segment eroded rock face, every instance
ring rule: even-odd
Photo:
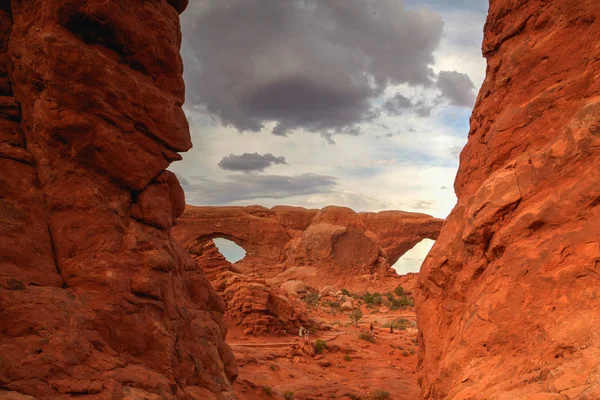
[[[458,201],[421,270],[416,299],[421,337],[422,357],[420,373],[424,397],[428,399],[589,399],[600,398],[600,339],[598,335],[600,300],[600,48],[600,3],[593,1],[522,1],[492,0],[485,30],[483,52],[488,61],[487,74],[472,117],[468,143],[461,155],[460,167],[455,185]]]
[[[225,315],[228,324],[239,326],[246,334],[282,334],[286,332],[293,332],[302,324],[307,324],[308,318],[306,305],[299,298],[288,295],[285,291],[272,287],[263,279],[243,274],[224,258],[212,241],[203,242],[187,249],[198,266],[203,270],[213,286],[225,301],[226,309]]]
[[[269,209],[260,206],[240,207],[196,207],[188,205],[173,231],[174,237],[188,250],[216,237],[228,239],[236,243],[246,251],[246,257],[235,265],[240,271],[250,273],[259,272],[265,276],[270,284],[279,285],[291,280],[300,280],[314,288],[320,289],[327,285],[367,290],[371,287],[381,290],[378,286],[384,277],[397,277],[391,267],[404,253],[425,238],[436,239],[444,221],[424,214],[393,211],[374,213],[357,213],[348,208],[332,206],[319,210],[280,206]],[[389,279],[387,289],[393,289],[394,283]]]
[[[31,396],[41,399],[57,399],[86,394],[90,398],[202,399],[231,396],[230,383],[238,374],[231,350],[224,342],[223,303],[211,287],[204,274],[170,236],[171,223],[183,210],[184,199],[176,177],[164,169],[191,145],[187,123],[181,107],[184,99],[178,11],[184,10],[186,1],[122,2],[118,5],[102,0],[53,1],[27,0],[0,3],[0,288],[0,383],[4,396]]]

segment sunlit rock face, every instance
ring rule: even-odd
[[[211,287],[204,274],[169,235],[173,221],[184,210],[184,195],[175,176],[164,169],[192,145],[182,106],[184,99],[178,13],[184,10],[186,1],[132,1],[108,2],[104,0],[23,0],[0,2],[0,266],[0,388],[39,399],[57,399],[80,395],[95,399],[203,399],[232,397],[230,384],[238,374],[231,350],[224,342],[223,303]]]
[[[320,210],[314,210],[297,207],[278,206],[271,209],[258,206],[240,207],[197,207],[188,205],[173,230],[174,237],[189,251],[214,238],[223,238],[233,241],[246,251],[246,257],[234,266],[243,273],[261,273],[271,284],[280,284],[290,280],[300,280],[317,289],[329,286],[352,288],[359,290],[392,290],[398,283],[399,276],[390,268],[401,256],[425,238],[436,239],[444,221],[425,214],[396,211],[385,211],[377,213],[357,213],[348,208],[331,206]]]
[[[548,1],[491,0],[482,52],[488,61],[487,74],[472,116],[468,143],[462,153],[455,188],[459,201],[447,220],[437,241],[421,269],[416,299],[421,349],[420,379],[425,399],[600,399],[600,339],[598,335],[600,300],[600,48],[600,3],[593,1],[552,0]]]

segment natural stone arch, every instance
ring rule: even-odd
[[[402,255],[392,266],[399,275],[403,275],[411,273],[418,273],[422,264],[425,261],[427,254],[433,246],[436,240],[424,238],[413,247]],[[415,261],[410,263],[409,261]]]
[[[233,264],[244,259],[246,255],[246,251],[242,247],[238,245],[234,242],[230,240],[222,238],[214,238],[212,240],[215,245],[220,253],[224,256],[227,261]],[[238,257],[238,253],[242,254]]]

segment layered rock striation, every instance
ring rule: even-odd
[[[226,327],[223,318],[224,303],[210,286],[206,276],[170,236],[172,222],[184,210],[184,195],[175,176],[164,169],[192,145],[182,106],[184,99],[178,13],[184,10],[186,1],[112,2],[101,0],[44,1],[40,0],[4,1],[0,2],[0,225],[0,387],[9,394],[56,400],[82,394],[91,399],[203,399],[232,397],[230,384],[238,374],[232,352],[224,342]]]
[[[424,397],[430,399],[600,399],[600,338],[598,334],[600,299],[600,47],[600,2],[587,0],[574,2],[567,0],[533,1],[491,0],[482,51],[487,60],[487,73],[472,116],[468,143],[462,153],[455,185],[458,201],[421,270],[416,299],[422,350],[420,376]]]

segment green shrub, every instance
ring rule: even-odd
[[[393,299],[390,303],[389,308],[392,310],[398,310],[401,308],[402,308],[401,300],[399,299]]]
[[[347,353],[344,357],[344,360],[348,362],[352,361],[352,359]]]
[[[402,356],[407,357],[409,356],[409,353],[407,351],[403,351],[402,354]]]
[[[409,297],[407,297],[406,295],[401,297],[401,302],[403,306],[414,306],[414,302],[413,298]]]
[[[413,299],[405,295],[403,295],[397,299],[392,300],[390,304],[390,309],[395,310],[397,310],[403,308],[407,306],[411,306],[415,305]]]
[[[394,293],[399,297],[404,295],[406,293],[401,285],[399,285],[394,289]]]
[[[319,298],[319,294],[316,292],[308,291],[305,296],[303,300],[309,305],[317,305],[318,303]]]
[[[363,399],[359,396],[352,393],[344,393],[343,397],[344,396],[348,397],[352,400],[359,400]]]
[[[342,294],[348,296],[352,296],[351,292],[344,288],[341,289]]]
[[[383,327],[387,328],[392,327],[395,329],[402,330],[406,330],[406,327],[409,322],[409,321],[403,318],[398,318],[394,320],[389,322],[388,322],[383,325]]]
[[[375,343],[375,339],[374,335],[370,332],[363,332],[359,335],[359,339],[367,341],[373,343]]]
[[[393,294],[391,292],[387,292],[385,295],[385,296],[390,303],[395,299]]]
[[[348,317],[352,323],[357,327],[359,322],[361,318],[362,320],[363,315],[362,311],[360,309],[356,308],[349,313]]]
[[[415,354],[415,350],[414,349],[410,349],[409,351],[411,355],[414,355]]]
[[[327,345],[326,342],[320,339],[318,339],[315,344],[315,350],[316,354],[320,354],[324,351],[323,350],[327,349]]]
[[[390,398],[390,394],[386,391],[377,390],[379,391],[375,392],[374,397],[375,400],[385,400]]]
[[[379,293],[374,293],[372,294],[368,292],[365,292],[362,299],[367,306],[379,306],[383,303],[383,299],[381,294]]]
[[[290,391],[287,391],[283,393],[283,396],[285,400],[292,400],[294,395],[294,393]]]

